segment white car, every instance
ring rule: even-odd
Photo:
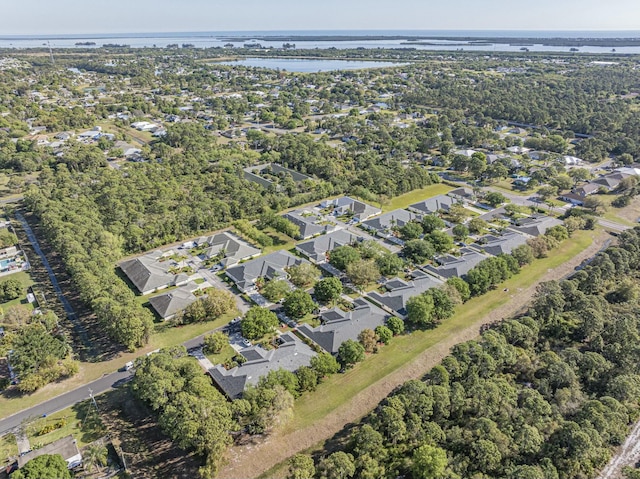
[[[252,344],[248,339],[244,338],[242,340],[242,344],[247,347],[251,347],[252,345]]]

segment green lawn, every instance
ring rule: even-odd
[[[560,265],[579,253],[592,243],[591,231],[582,231],[573,235],[570,241],[566,241],[548,258],[536,261],[527,267],[520,273],[487,294],[469,301],[458,308],[455,316],[432,330],[415,332],[394,339],[390,345],[382,347],[379,354],[369,356],[365,361],[346,373],[333,375],[322,383],[314,393],[306,394],[296,401],[294,409],[294,416],[291,422],[287,424],[285,433],[300,429],[308,426],[350,400],[356,394],[411,361],[417,356],[450,336],[458,334],[471,323],[482,317],[490,311],[506,303],[510,298],[510,294],[503,291],[504,287],[516,292],[520,288],[526,288],[538,280],[549,270]]]
[[[226,361],[230,360],[237,354],[235,350],[228,343],[221,351],[220,353],[215,354],[211,353],[207,353],[206,356],[214,365],[220,364],[224,364]]]
[[[13,434],[7,434],[0,439],[0,462],[2,468],[9,463],[9,457],[13,458],[18,455],[18,451],[16,439]]]
[[[106,429],[97,415],[93,404],[89,401],[83,401],[83,402],[43,418],[39,418],[29,424],[26,428],[26,432],[32,449],[39,448],[71,434],[77,441],[79,449],[98,439],[106,434]],[[38,432],[47,425],[55,423],[63,418],[66,422],[65,426],[43,435],[38,435]]]
[[[406,208],[410,205],[431,197],[447,193],[455,188],[445,184],[434,184],[421,189],[415,190],[391,199],[388,203],[382,206],[383,212]]]
[[[281,250],[290,250],[295,247],[296,241],[289,237],[270,228],[266,228],[263,232],[270,236],[274,240],[274,244],[271,246],[263,248],[263,254],[266,254]]]
[[[7,309],[17,305],[21,305],[31,309],[34,307],[26,300],[27,288],[35,284],[28,272],[20,271],[12,274],[0,277],[0,283],[9,279],[19,280],[22,284],[23,288],[23,294],[19,298],[9,301],[0,304],[0,308],[4,311],[8,310]]]

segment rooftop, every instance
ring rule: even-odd
[[[362,298],[354,300],[354,310],[346,311],[336,307],[321,314],[322,325],[314,328],[305,323],[298,327],[298,331],[312,340],[328,352],[333,354],[337,353],[340,345],[348,339],[357,340],[359,333],[365,329],[375,330],[376,327],[384,324],[389,314]]]
[[[244,390],[248,384],[256,385],[261,377],[266,376],[269,372],[281,369],[294,372],[302,366],[309,366],[311,358],[317,354],[292,333],[284,333],[278,339],[280,343],[278,347],[268,351],[258,345],[239,351],[248,360],[241,365],[229,370],[219,365],[208,371],[210,375],[219,387],[229,398],[234,399],[241,397]]]

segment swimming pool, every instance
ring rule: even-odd
[[[0,271],[4,271],[9,269],[11,265],[15,264],[15,261],[12,259],[2,259],[4,260],[0,260]]]

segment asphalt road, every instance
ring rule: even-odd
[[[106,375],[101,378],[74,390],[51,399],[33,407],[22,411],[6,418],[0,421],[0,436],[14,429],[19,426],[24,422],[53,413],[71,406],[77,403],[90,398],[90,389],[94,395],[96,395],[111,389],[127,381],[131,378],[131,371],[120,371]]]
[[[133,371],[118,371],[106,375],[94,381],[84,385],[76,389],[53,398],[42,403],[0,420],[0,436],[13,430],[24,422],[29,421],[44,415],[49,415],[90,398],[90,393],[95,396],[108,391],[124,384],[133,378]],[[184,343],[183,344],[189,352],[196,352],[203,347],[203,334]]]

